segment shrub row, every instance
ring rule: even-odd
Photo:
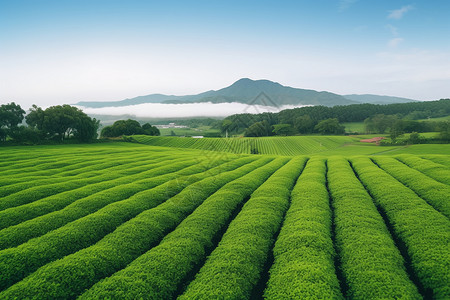
[[[393,177],[415,192],[437,210],[443,214],[448,218],[450,218],[450,203],[449,199],[450,193],[450,186],[437,181],[429,177],[418,171],[411,168],[391,157],[377,157],[372,159],[376,164]]]
[[[22,281],[0,294],[0,298],[28,297],[61,299],[72,298],[91,286],[99,280],[123,268],[133,260],[153,246],[169,231],[176,227],[181,221],[208,197],[225,184],[272,160],[268,158],[262,158],[243,166],[241,165],[255,159],[252,158],[243,158],[231,162],[218,173],[205,172],[190,177],[185,183],[181,180],[175,188],[183,191],[156,207],[160,203],[157,199],[162,194],[159,188],[153,189],[153,193],[147,192],[144,198],[128,201],[127,211],[138,205],[141,211],[143,206],[147,206],[145,211],[134,218],[118,227],[115,231],[105,237],[98,243],[78,252],[48,264]],[[154,208],[150,209],[148,202],[152,202]],[[115,207],[113,211],[118,212],[119,208]]]
[[[425,297],[440,299],[450,299],[450,275],[449,271],[450,261],[450,221],[413,192],[377,166],[368,158],[351,158],[351,162],[360,179],[372,196],[376,204],[385,214],[396,236],[404,245],[411,261],[412,268],[423,286],[423,293]]]
[[[421,157],[425,159],[430,160],[434,162],[450,168],[450,157],[447,155],[422,155]]]
[[[415,169],[440,182],[449,185],[450,183],[450,169],[438,163],[425,159],[420,158],[416,156],[408,155],[402,155],[400,156],[396,156],[396,159],[402,162],[410,167]]]
[[[23,171],[17,174],[5,176],[0,179],[0,185],[4,187],[8,185],[14,185],[20,183],[28,183],[28,185],[24,185],[22,189],[35,186],[39,183],[40,184],[54,183],[55,179],[60,180],[65,179],[62,177],[70,176],[73,178],[84,178],[85,173],[93,177],[96,173],[94,171],[98,172],[107,166],[96,166],[109,161],[110,166],[118,165],[117,166],[128,164],[135,164],[139,162],[146,164],[149,160],[153,160],[156,158],[162,158],[166,156],[158,153],[157,155],[149,157],[143,156],[132,156],[128,155],[120,156],[114,156],[113,160],[109,157],[98,160],[85,160],[78,163],[68,159],[67,165],[58,169],[49,169],[33,171],[33,169]],[[0,196],[5,196],[6,189],[2,189],[0,192]],[[35,180],[41,180],[43,179],[48,180],[40,182]],[[39,162],[35,162],[35,164],[39,164]]]
[[[412,299],[422,299],[416,287],[409,278],[405,268],[404,261],[391,236],[382,217],[378,212],[372,199],[354,173],[347,160],[340,158],[330,158],[327,162],[328,170],[327,174],[329,190],[332,197],[332,206],[335,216],[335,232],[336,246],[343,276],[347,286],[346,299],[397,299],[401,298]]]
[[[83,182],[83,180],[87,181],[86,184],[89,184],[95,176],[101,175],[105,176],[106,170],[114,171],[139,166],[139,162],[143,165],[171,158],[164,155],[157,154],[149,158],[130,156],[122,158],[123,157],[116,157],[95,162],[90,161],[88,166],[83,166],[82,168],[68,169],[63,172],[57,173],[53,170],[48,170],[52,175],[43,177],[44,175],[40,174],[37,180],[20,181],[15,183],[12,181],[26,174],[31,176],[32,172],[25,172],[15,176],[8,176],[8,177],[12,184],[8,184],[8,182],[4,182],[6,186],[4,186],[0,192],[0,197],[4,197],[19,192],[27,193],[24,191],[29,188],[34,188],[45,185],[49,185],[59,183],[70,182],[77,180]]]
[[[99,240],[107,234],[113,231],[116,227],[134,217],[144,210],[154,207],[178,193],[185,187],[194,182],[211,175],[212,170],[207,170],[199,163],[183,171],[182,176],[168,181],[152,189],[142,191],[125,200],[110,204],[91,214],[63,226],[44,235],[29,241],[15,248],[11,248],[0,251],[0,289],[7,287],[43,265],[49,262],[89,246]],[[233,161],[229,164],[229,168],[235,168],[235,164],[247,162],[241,159],[233,165]],[[88,208],[90,203],[96,206],[95,202],[90,202],[84,206]],[[135,191],[136,187],[131,185],[130,189]],[[128,192],[123,190],[117,192],[118,194]],[[70,218],[70,212],[66,217]],[[122,199],[129,197],[125,195]],[[100,199],[106,201],[109,199]]]
[[[250,199],[229,226],[217,247],[211,254],[195,278],[188,286],[185,292],[179,299],[190,299],[194,298],[209,299],[249,299],[262,274],[274,241],[275,236],[281,225],[283,217],[289,205],[290,192],[305,164],[306,158],[301,157],[293,159],[270,177],[252,194]],[[158,294],[156,289],[148,290],[165,299],[167,294]],[[171,241],[176,244],[176,239]]]
[[[15,216],[18,220],[28,220],[21,223],[4,228],[0,232],[0,249],[14,247],[23,243],[30,239],[44,234],[51,230],[55,229],[75,220],[94,212],[103,207],[111,203],[123,200],[141,191],[155,187],[179,176],[179,172],[195,164],[196,160],[193,159],[184,161],[174,161],[169,164],[137,174],[146,179],[137,180],[137,176],[130,176],[112,180],[107,182],[85,187],[45,198],[23,206],[0,211],[0,216],[4,217],[1,223],[9,222],[13,224]],[[96,188],[101,190],[96,192]]]
[[[312,158],[307,164],[303,172],[299,178],[291,194],[291,203],[273,251],[275,261],[269,271],[270,275],[264,295],[267,299],[340,299],[342,296],[334,265],[335,252],[333,247],[332,234],[332,216],[329,201],[329,197],[326,185],[326,167],[325,160],[320,158]]]
[[[174,297],[180,285],[199,263],[203,261],[207,253],[215,245],[214,241],[229,222],[234,212],[244,200],[276,170],[286,163],[287,159],[279,158],[264,167],[243,176],[227,184],[211,196],[180,224],[175,230],[165,237],[159,245],[141,256],[124,269],[97,284],[85,293],[81,298],[107,298],[116,295],[125,299],[137,299],[143,297],[149,297],[158,299],[169,299]],[[133,285],[128,285],[127,282],[133,282]]]
[[[15,225],[25,221],[63,208],[80,199],[87,197],[92,197],[97,193],[105,192],[109,189],[113,188],[117,188],[121,185],[135,182],[150,179],[149,177],[166,174],[167,166],[169,162],[179,168],[182,168],[184,163],[187,166],[194,164],[195,160],[189,160],[178,159],[174,160],[167,160],[141,165],[134,167],[129,166],[124,169],[106,169],[103,174],[84,180],[80,180],[81,187],[76,188],[39,199],[30,203],[25,204],[0,210],[0,229]],[[168,169],[173,171],[172,172],[180,169]],[[14,197],[9,197],[11,202]]]
[[[72,202],[68,199],[61,199],[62,194],[66,192],[73,193],[79,192],[79,189],[87,189],[92,185],[93,192],[99,185],[97,184],[104,182],[106,187],[108,181],[118,181],[115,185],[119,184],[122,182],[132,182],[141,178],[146,175],[149,171],[153,173],[152,168],[156,169],[167,166],[167,162],[171,160],[159,160],[159,161],[121,171],[120,168],[114,172],[114,169],[106,169],[99,175],[82,179],[72,179],[66,178],[57,183],[37,185],[7,196],[0,199],[0,211],[15,209],[20,211],[21,207],[25,210],[27,206],[33,205],[36,202],[42,201],[46,202],[49,199],[57,199],[55,209],[59,209]],[[133,174],[127,178],[123,178],[123,174]],[[33,185],[34,181],[29,183]],[[2,224],[0,228],[4,228]]]

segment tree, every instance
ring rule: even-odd
[[[26,118],[27,125],[42,131],[43,134],[51,138],[55,137],[59,140],[64,140],[72,135],[80,141],[87,141],[96,138],[97,132],[100,125],[98,120],[92,119],[78,108],[68,105],[64,105],[52,106],[44,110],[34,104]]]
[[[29,126],[34,127],[40,130],[44,129],[43,128],[44,116],[45,112],[39,107],[33,104],[28,114],[25,118],[26,122]]]
[[[343,134],[345,131],[345,127],[341,125],[340,124],[337,118],[331,118],[329,119],[323,120],[318,123],[314,128],[316,131],[324,135],[329,134]]]
[[[423,138],[423,137],[419,135],[420,134],[416,132],[412,132],[409,137],[408,142],[410,144],[418,144],[422,142]]]
[[[6,104],[2,104],[0,107],[0,141],[6,141],[6,137],[14,133],[20,123],[23,121],[25,112],[21,107],[13,102]]]
[[[439,127],[439,134],[440,138],[446,141],[450,141],[450,121],[443,121],[445,122],[440,122]]]
[[[143,129],[145,134],[147,135],[156,136],[160,136],[160,132],[158,128],[155,126],[150,125],[152,124],[146,123],[143,126],[142,124],[142,129]]]
[[[233,124],[231,120],[227,119],[226,119],[224,120],[223,120],[221,124],[220,129],[223,134],[225,134],[229,132],[232,125]]]
[[[79,114],[76,118],[75,121],[75,125],[73,130],[73,134],[75,138],[79,140],[84,142],[97,138],[98,135],[97,132],[100,126],[100,121],[95,119],[95,118],[92,119],[86,115]]]
[[[398,137],[402,135],[403,135],[404,131],[403,128],[403,124],[402,120],[396,120],[390,127],[390,137],[393,142],[395,142]]]
[[[4,126],[10,129],[18,126],[18,124],[22,122],[24,118],[25,111],[18,105],[13,102],[6,104],[2,104],[0,107],[0,127]]]
[[[304,116],[297,117],[294,122],[294,126],[297,131],[302,134],[307,134],[312,133],[316,124],[314,120],[308,115],[302,115]]]
[[[267,136],[271,135],[272,130],[272,126],[266,121],[262,121],[260,122],[256,122],[249,127],[244,131],[244,136],[249,137],[256,137]]]
[[[294,132],[294,128],[289,124],[277,124],[273,126],[273,132],[275,135],[282,136],[287,136],[292,135],[296,132]]]
[[[125,135],[144,134],[148,135],[159,136],[160,132],[158,128],[147,123],[141,127],[140,123],[135,120],[129,119],[127,120],[119,120],[115,122],[112,126],[107,126],[102,129],[101,136],[104,137],[117,137]]]

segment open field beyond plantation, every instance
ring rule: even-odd
[[[355,145],[352,137],[339,137],[296,141],[292,138],[256,139],[257,151],[273,155],[256,155],[211,151],[201,147],[183,149],[117,142],[99,144],[15,147],[0,147],[0,299],[256,299],[260,298],[275,299],[382,299],[446,299],[450,298],[450,201],[450,156],[440,154],[448,150],[448,145],[417,145],[394,151],[391,147]],[[357,151],[344,152],[350,147],[373,149],[362,154],[378,153],[375,149],[391,149],[392,155],[356,156]],[[164,139],[149,137],[147,143],[163,143]],[[396,154],[410,151],[415,154]]]

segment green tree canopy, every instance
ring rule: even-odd
[[[294,128],[289,124],[275,124],[277,125],[273,125],[273,133],[276,135],[282,136],[286,136],[293,135],[295,132]]]
[[[25,112],[21,107],[13,102],[6,104],[2,104],[0,107],[0,141],[6,141],[7,136],[13,134],[17,129],[19,124],[23,121]]]
[[[143,134],[148,135],[159,136],[160,132],[158,128],[147,123],[141,127],[140,123],[135,120],[129,119],[127,120],[120,120],[116,121],[113,125],[104,127],[102,130],[101,135],[103,137],[117,137],[125,135]]]
[[[69,105],[64,105],[52,106],[44,110],[34,104],[26,117],[26,121],[29,126],[36,128],[41,131],[47,136],[51,138],[56,136],[60,141],[72,135],[77,139],[81,141],[87,141],[96,137],[99,126],[99,121],[95,119],[92,119],[79,109]]]
[[[331,134],[343,134],[345,131],[345,127],[341,125],[340,124],[337,118],[332,118],[324,120],[323,120],[318,123],[315,127],[315,130],[320,133],[324,135]]]

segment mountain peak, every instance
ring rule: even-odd
[[[411,100],[392,97],[369,95],[351,95],[343,96],[328,92],[320,92],[313,90],[302,89],[284,86],[276,82],[264,79],[254,80],[247,78],[241,78],[229,86],[215,91],[210,91],[195,95],[179,96],[175,96],[155,94],[128,99],[120,101],[108,102],[79,102],[77,105],[88,107],[96,107],[119,106],[134,105],[144,103],[173,103],[177,104],[186,103],[199,103],[203,102],[222,103],[238,102],[250,105],[254,104],[260,95],[264,95],[266,105],[280,107],[284,105],[322,105],[326,106],[343,105],[362,103],[389,103],[413,101]]]

